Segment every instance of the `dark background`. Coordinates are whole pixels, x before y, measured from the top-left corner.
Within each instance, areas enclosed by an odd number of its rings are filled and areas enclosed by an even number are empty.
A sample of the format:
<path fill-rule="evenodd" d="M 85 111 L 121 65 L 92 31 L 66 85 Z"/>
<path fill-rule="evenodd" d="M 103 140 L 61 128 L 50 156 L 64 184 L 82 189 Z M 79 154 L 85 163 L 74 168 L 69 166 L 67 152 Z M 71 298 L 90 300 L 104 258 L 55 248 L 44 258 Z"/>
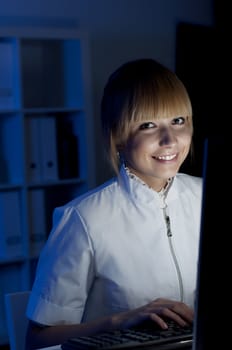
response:
<path fill-rule="evenodd" d="M 204 140 L 211 136 L 228 138 L 230 131 L 231 110 L 229 105 L 231 97 L 231 61 L 229 32 L 230 23 L 228 19 L 230 13 L 226 2 L 216 0 L 214 6 L 215 25 L 212 27 L 201 25 L 186 23 L 179 23 L 177 26 L 176 49 L 176 72 L 186 86 L 191 98 L 193 109 L 194 133 L 193 141 L 194 149 L 194 153 L 193 158 L 188 158 L 181 170 L 185 171 L 193 175 L 202 176 L 203 166 Z M 220 159 L 215 159 L 215 165 L 221 166 Z"/>

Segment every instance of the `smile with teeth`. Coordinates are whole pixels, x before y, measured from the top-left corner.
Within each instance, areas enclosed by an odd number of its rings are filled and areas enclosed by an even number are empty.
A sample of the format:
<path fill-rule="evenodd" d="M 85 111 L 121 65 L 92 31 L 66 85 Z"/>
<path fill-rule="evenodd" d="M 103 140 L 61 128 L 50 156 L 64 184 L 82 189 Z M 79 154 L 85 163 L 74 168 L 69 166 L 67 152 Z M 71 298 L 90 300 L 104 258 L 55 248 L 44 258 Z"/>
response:
<path fill-rule="evenodd" d="M 167 155 L 157 156 L 156 158 L 160 160 L 164 160 L 168 161 L 174 159 L 176 156 L 176 154 L 171 154 L 173 155 Z"/>

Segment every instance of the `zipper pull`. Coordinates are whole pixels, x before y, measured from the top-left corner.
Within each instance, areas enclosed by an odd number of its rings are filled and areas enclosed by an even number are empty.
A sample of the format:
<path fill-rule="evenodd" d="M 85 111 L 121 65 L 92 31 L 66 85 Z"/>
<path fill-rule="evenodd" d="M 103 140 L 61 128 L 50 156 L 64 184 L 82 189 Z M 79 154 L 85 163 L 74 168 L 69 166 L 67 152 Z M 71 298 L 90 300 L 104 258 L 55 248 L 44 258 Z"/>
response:
<path fill-rule="evenodd" d="M 165 215 L 165 217 L 167 228 L 167 236 L 170 237 L 172 236 L 171 227 L 170 223 L 170 219 L 168 215 Z"/>

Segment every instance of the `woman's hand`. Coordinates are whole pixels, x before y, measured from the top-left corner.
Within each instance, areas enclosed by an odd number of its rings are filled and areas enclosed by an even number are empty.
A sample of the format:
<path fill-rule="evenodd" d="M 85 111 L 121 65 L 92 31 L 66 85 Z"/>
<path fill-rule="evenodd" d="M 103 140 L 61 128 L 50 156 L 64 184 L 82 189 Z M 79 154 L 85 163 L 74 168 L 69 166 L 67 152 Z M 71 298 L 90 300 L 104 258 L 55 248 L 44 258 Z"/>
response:
<path fill-rule="evenodd" d="M 117 314 L 112 316 L 112 324 L 113 328 L 117 329 L 121 329 L 130 327 L 135 326 L 145 321 L 150 320 L 159 325 L 163 330 L 168 328 L 167 324 L 165 320 L 169 319 L 174 321 L 181 326 L 186 326 L 193 322 L 194 313 L 192 309 L 188 306 L 182 302 L 159 298 L 139 308 L 125 312 Z"/>
<path fill-rule="evenodd" d="M 181 302 L 160 298 L 151 302 L 146 305 L 133 310 L 119 313 L 111 316 L 107 316 L 100 319 L 90 322 L 78 324 L 73 324 L 46 326 L 42 327 L 30 321 L 29 323 L 26 341 L 26 349 L 31 350 L 54 345 L 61 344 L 69 338 L 81 336 L 89 336 L 106 331 L 129 328 L 130 327 L 138 325 L 144 321 L 150 320 L 152 321 L 163 329 L 168 327 L 165 320 L 169 319 L 175 321 L 181 326 L 185 326 L 193 321 L 193 310 L 185 304 Z"/>

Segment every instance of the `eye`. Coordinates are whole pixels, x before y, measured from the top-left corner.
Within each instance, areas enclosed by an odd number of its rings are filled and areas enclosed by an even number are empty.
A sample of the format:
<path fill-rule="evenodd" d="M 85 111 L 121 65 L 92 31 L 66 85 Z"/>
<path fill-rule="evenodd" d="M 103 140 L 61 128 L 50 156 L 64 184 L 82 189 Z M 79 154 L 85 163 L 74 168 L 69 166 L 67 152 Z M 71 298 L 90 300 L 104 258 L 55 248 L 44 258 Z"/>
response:
<path fill-rule="evenodd" d="M 152 122 L 148 122 L 141 124 L 139 127 L 140 130 L 144 130 L 154 128 L 156 125 Z"/>
<path fill-rule="evenodd" d="M 174 118 L 172 121 L 172 124 L 175 125 L 181 125 L 185 124 L 185 117 L 176 117 L 178 118 Z"/>

